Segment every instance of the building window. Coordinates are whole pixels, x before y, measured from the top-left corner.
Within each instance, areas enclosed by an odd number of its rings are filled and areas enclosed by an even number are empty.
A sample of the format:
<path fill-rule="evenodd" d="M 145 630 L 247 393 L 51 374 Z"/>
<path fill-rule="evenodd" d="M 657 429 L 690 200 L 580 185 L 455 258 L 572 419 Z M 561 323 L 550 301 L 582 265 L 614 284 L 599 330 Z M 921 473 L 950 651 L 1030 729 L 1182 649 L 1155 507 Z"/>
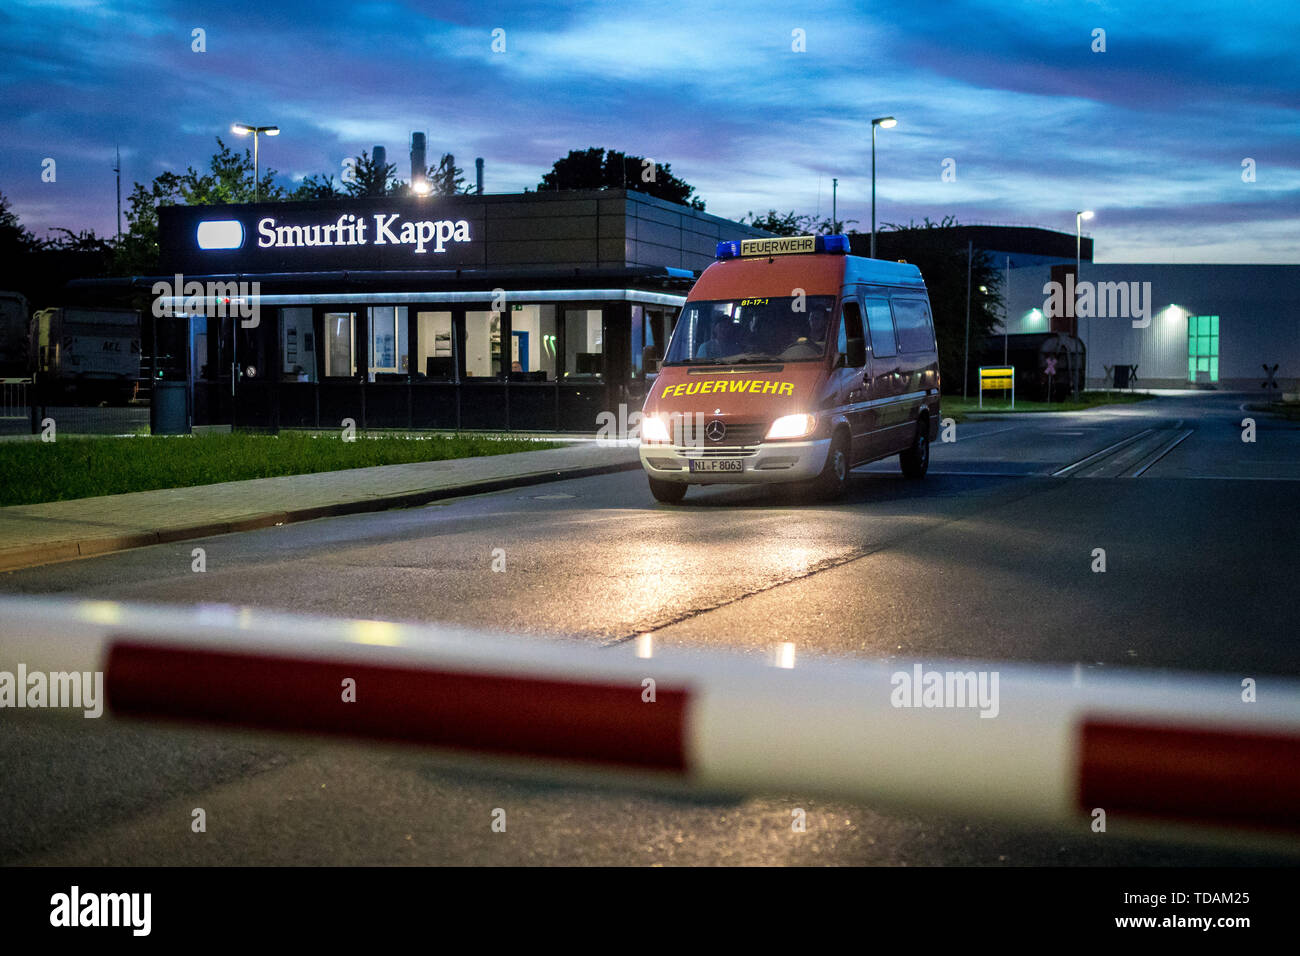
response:
<path fill-rule="evenodd" d="M 216 342 L 210 342 L 208 331 L 208 318 L 201 315 L 193 317 L 193 362 L 196 379 L 205 381 L 214 377 L 214 370 L 211 362 L 210 349 Z"/>
<path fill-rule="evenodd" d="M 470 378 L 499 377 L 501 370 L 501 316 L 499 312 L 485 311 L 466 311 L 465 316 L 466 333 L 465 340 L 465 375 Z"/>
<path fill-rule="evenodd" d="M 281 329 L 282 380 L 286 382 L 316 382 L 317 376 L 313 316 L 311 307 L 294 307 L 280 309 Z"/>
<path fill-rule="evenodd" d="M 517 304 L 512 306 L 511 326 L 512 338 L 512 379 L 528 381 L 554 381 L 556 377 L 557 357 L 556 315 L 557 307 L 552 304 Z"/>
<path fill-rule="evenodd" d="M 1189 315 L 1187 319 L 1188 361 L 1188 382 L 1206 381 L 1216 383 L 1219 379 L 1219 316 Z"/>
<path fill-rule="evenodd" d="M 566 378 L 601 377 L 603 373 L 602 312 L 599 308 L 582 310 L 565 310 L 565 353 L 564 374 Z"/>
<path fill-rule="evenodd" d="M 435 381 L 454 381 L 456 376 L 453 336 L 453 320 L 451 311 L 419 311 L 417 315 L 417 334 L 418 350 L 415 371 Z"/>
<path fill-rule="evenodd" d="M 635 304 L 631 306 L 631 344 L 632 378 L 651 380 L 658 374 L 652 366 L 649 370 L 644 365 L 645 348 L 654 348 L 658 354 L 662 354 L 661 342 L 664 326 L 664 310 L 648 308 Z"/>
<path fill-rule="evenodd" d="M 356 316 L 355 312 L 326 312 L 323 317 L 324 337 L 324 373 L 326 377 L 355 377 L 357 370 L 354 352 Z"/>
<path fill-rule="evenodd" d="M 368 311 L 370 334 L 370 381 L 376 381 L 376 375 L 404 375 L 409 372 L 408 331 L 407 306 L 394 307 L 371 307 Z"/>

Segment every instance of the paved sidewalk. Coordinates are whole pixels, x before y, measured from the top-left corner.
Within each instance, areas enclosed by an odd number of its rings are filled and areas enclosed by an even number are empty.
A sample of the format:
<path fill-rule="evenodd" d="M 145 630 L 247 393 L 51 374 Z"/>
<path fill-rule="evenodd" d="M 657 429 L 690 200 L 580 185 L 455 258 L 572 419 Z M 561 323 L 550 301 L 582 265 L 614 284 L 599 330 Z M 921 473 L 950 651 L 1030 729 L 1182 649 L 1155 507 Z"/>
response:
<path fill-rule="evenodd" d="M 0 572 L 131 548 L 331 516 L 420 505 L 434 500 L 556 480 L 639 468 L 637 449 L 588 441 L 557 448 L 484 457 L 373 467 L 321 473 L 259 479 L 0 508 Z"/>

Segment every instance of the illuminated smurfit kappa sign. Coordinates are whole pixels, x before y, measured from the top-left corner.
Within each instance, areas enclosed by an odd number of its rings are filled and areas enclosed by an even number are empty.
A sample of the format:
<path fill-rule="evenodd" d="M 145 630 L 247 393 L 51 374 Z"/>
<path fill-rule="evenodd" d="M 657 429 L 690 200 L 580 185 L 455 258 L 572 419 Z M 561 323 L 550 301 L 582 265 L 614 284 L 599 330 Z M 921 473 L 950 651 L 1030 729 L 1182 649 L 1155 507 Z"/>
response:
<path fill-rule="evenodd" d="M 286 224 L 273 217 L 264 217 L 257 222 L 257 244 L 259 248 L 289 248 L 388 245 L 413 247 L 414 254 L 443 253 L 448 243 L 466 243 L 471 241 L 469 222 L 465 220 L 403 220 L 399 213 L 377 213 L 372 216 L 357 216 L 348 212 L 331 223 L 306 225 Z"/>

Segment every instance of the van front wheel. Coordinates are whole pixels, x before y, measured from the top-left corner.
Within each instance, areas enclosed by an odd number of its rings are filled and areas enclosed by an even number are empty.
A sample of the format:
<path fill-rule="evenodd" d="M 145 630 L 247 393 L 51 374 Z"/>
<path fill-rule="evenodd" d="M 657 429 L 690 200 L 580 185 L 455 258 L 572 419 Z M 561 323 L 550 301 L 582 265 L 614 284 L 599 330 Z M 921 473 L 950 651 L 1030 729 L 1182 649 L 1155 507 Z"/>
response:
<path fill-rule="evenodd" d="M 847 488 L 850 470 L 849 453 L 849 445 L 842 432 L 834 438 L 828 451 L 827 459 L 821 474 L 813 481 L 813 489 L 816 497 L 823 500 L 833 500 L 842 496 Z"/>
<path fill-rule="evenodd" d="M 915 436 L 912 445 L 906 450 L 900 453 L 900 462 L 903 475 L 909 479 L 919 479 L 924 478 L 928 470 L 930 450 L 928 432 L 929 432 L 928 419 L 923 417 L 918 422 Z"/>
<path fill-rule="evenodd" d="M 651 493 L 656 500 L 663 503 L 675 504 L 680 502 L 685 497 L 688 486 L 684 483 L 664 481 L 650 477 L 648 480 Z"/>

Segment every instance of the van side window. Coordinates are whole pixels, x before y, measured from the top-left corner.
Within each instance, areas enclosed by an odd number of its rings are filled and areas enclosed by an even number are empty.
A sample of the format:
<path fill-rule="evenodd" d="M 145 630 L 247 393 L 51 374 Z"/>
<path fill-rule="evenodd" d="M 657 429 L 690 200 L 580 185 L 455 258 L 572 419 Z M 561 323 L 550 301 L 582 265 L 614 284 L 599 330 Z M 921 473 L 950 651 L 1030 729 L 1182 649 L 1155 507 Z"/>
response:
<path fill-rule="evenodd" d="M 929 308 L 922 299 L 893 299 L 893 311 L 900 351 L 905 352 L 924 352 L 934 349 L 934 339 Z"/>
<path fill-rule="evenodd" d="M 897 354 L 894 325 L 888 299 L 867 298 L 865 301 L 873 355 L 878 358 L 890 357 Z"/>
<path fill-rule="evenodd" d="M 857 301 L 845 301 L 842 310 L 842 320 L 839 330 L 837 346 L 838 355 L 848 355 L 848 341 L 856 338 L 865 341 L 860 308 Z"/>

